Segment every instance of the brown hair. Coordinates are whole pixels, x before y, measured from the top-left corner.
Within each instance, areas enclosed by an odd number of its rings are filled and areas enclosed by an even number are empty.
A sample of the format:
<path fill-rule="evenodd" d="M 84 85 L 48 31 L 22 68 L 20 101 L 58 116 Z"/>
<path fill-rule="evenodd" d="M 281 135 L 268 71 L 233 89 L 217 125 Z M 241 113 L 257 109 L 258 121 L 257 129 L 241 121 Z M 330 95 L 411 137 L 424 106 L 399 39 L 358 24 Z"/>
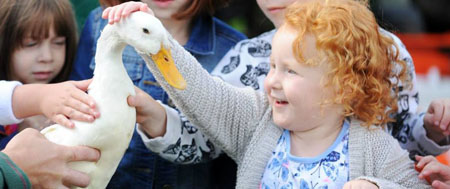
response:
<path fill-rule="evenodd" d="M 314 34 L 316 41 L 316 47 L 322 59 L 326 58 L 330 65 L 331 71 L 327 75 L 328 81 L 327 86 L 336 86 L 336 97 L 327 101 L 331 103 L 343 104 L 345 116 L 353 116 L 365 122 L 366 125 L 383 125 L 392 120 L 389 115 L 397 111 L 397 89 L 394 94 L 391 89 L 396 88 L 397 84 L 392 82 L 403 80 L 406 76 L 405 71 L 406 63 L 398 59 L 398 48 L 390 37 L 380 34 L 378 25 L 371 11 L 367 8 L 367 4 L 362 3 L 351 0 L 331 0 L 324 2 L 315 2 L 299 4 L 295 3 L 286 10 L 286 24 L 298 30 L 298 35 L 293 44 L 293 50 L 298 62 L 303 62 L 302 49 L 302 39 L 306 33 Z M 303 64 L 314 65 L 309 60 Z"/>
<path fill-rule="evenodd" d="M 68 79 L 72 66 L 76 52 L 77 44 L 77 32 L 74 14 L 69 0 L 28 0 L 24 1 L 20 0 L 0 0 L 0 80 L 9 80 L 11 77 L 10 72 L 11 56 L 14 51 L 22 47 L 22 42 L 26 34 L 31 34 L 32 38 L 39 41 L 49 37 L 49 28 L 53 25 L 56 35 L 66 37 L 66 52 L 64 66 L 60 72 L 50 83 L 60 82 Z"/>
<path fill-rule="evenodd" d="M 229 1 L 230 0 L 191 0 L 191 2 L 187 4 L 187 6 L 183 8 L 179 12 L 172 15 L 173 18 L 178 19 L 189 17 L 196 17 L 205 14 L 212 16 L 215 13 L 216 9 L 220 8 L 227 5 Z M 99 0 L 101 5 L 106 7 L 113 6 L 126 2 L 131 1 L 133 0 Z"/>

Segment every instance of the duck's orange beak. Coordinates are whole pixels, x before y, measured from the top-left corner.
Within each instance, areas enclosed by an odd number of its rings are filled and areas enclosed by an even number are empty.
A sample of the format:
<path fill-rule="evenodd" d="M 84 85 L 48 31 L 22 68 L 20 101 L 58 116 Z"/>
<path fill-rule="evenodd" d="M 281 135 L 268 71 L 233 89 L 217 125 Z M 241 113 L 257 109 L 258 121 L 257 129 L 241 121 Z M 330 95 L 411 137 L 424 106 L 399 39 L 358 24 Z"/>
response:
<path fill-rule="evenodd" d="M 152 59 L 156 64 L 161 73 L 168 83 L 169 84 L 173 87 L 182 90 L 186 88 L 186 82 L 178 70 L 175 65 L 171 54 L 170 49 L 165 49 L 162 44 L 161 47 L 160 51 L 156 54 L 151 56 Z"/>

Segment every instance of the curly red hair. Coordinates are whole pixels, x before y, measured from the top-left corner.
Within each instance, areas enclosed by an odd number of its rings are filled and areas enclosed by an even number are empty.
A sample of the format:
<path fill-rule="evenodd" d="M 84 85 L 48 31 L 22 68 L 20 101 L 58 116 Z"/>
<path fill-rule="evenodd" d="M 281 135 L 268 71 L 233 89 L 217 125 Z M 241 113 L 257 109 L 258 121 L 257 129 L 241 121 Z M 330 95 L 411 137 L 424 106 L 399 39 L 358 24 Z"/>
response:
<path fill-rule="evenodd" d="M 381 34 L 374 16 L 365 3 L 357 2 L 353 0 L 333 0 L 324 2 L 295 3 L 286 10 L 286 24 L 296 29 L 299 33 L 293 44 L 293 51 L 299 61 L 314 66 L 310 61 L 303 61 L 302 50 L 302 39 L 306 33 L 314 34 L 316 41 L 316 47 L 321 56 L 319 58 L 326 58 L 331 70 L 327 75 L 329 79 L 325 86 L 332 86 L 336 88 L 336 95 L 334 99 L 326 100 L 330 102 L 343 105 L 345 116 L 354 116 L 364 122 L 366 126 L 373 125 L 383 125 L 393 119 L 389 116 L 397 110 L 397 84 L 406 77 L 405 71 L 406 63 L 398 59 L 398 48 L 390 37 Z"/>

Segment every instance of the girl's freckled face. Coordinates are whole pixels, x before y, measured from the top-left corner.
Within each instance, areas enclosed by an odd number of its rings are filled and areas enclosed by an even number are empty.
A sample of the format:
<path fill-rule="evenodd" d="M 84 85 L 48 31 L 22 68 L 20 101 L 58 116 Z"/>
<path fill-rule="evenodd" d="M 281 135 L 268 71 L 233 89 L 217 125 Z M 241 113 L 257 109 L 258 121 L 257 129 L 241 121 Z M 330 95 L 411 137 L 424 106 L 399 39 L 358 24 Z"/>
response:
<path fill-rule="evenodd" d="M 299 62 L 295 57 L 292 49 L 293 43 L 297 36 L 298 32 L 290 26 L 283 25 L 274 36 L 270 70 L 265 80 L 264 85 L 270 103 L 272 107 L 273 117 L 274 123 L 283 128 L 293 131 L 301 131 L 310 129 L 323 119 L 323 115 L 327 115 L 328 111 L 336 111 L 329 109 L 322 109 L 321 103 L 326 99 L 331 99 L 334 93 L 332 87 L 324 87 L 323 79 L 330 70 L 326 62 L 322 62 L 315 65 L 307 65 L 303 62 Z M 312 34 L 306 34 L 303 38 L 302 50 L 305 61 L 319 56 L 315 44 L 316 39 Z M 299 123 L 307 127 L 298 128 Z"/>

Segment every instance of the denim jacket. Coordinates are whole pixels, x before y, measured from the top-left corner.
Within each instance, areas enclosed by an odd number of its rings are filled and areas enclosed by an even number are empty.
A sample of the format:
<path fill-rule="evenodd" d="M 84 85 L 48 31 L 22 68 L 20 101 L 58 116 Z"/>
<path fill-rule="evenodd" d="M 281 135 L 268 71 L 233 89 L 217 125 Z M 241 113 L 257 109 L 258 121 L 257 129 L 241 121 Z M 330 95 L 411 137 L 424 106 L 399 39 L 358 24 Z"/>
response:
<path fill-rule="evenodd" d="M 212 171 L 211 163 L 203 163 L 192 165 L 179 165 L 173 164 L 161 158 L 146 148 L 138 134 L 134 132 L 130 145 L 125 154 L 107 188 L 212 188 L 212 178 L 210 178 Z M 228 50 L 238 42 L 246 38 L 243 34 L 233 29 L 218 19 L 211 17 L 200 17 L 193 21 L 191 34 L 188 41 L 184 47 L 198 60 L 207 71 L 211 72 Z M 104 26 L 107 24 L 107 20 L 101 19 L 102 8 L 100 7 L 91 12 L 87 19 L 81 34 L 76 58 L 70 80 L 79 80 L 92 78 L 95 65 L 94 58 L 96 50 L 96 43 Z M 168 96 L 156 81 L 154 77 L 147 68 L 144 61 L 135 51 L 133 47 L 128 46 L 124 49 L 123 56 L 123 62 L 128 73 L 134 84 L 149 94 L 155 99 L 167 104 L 169 100 Z"/>

